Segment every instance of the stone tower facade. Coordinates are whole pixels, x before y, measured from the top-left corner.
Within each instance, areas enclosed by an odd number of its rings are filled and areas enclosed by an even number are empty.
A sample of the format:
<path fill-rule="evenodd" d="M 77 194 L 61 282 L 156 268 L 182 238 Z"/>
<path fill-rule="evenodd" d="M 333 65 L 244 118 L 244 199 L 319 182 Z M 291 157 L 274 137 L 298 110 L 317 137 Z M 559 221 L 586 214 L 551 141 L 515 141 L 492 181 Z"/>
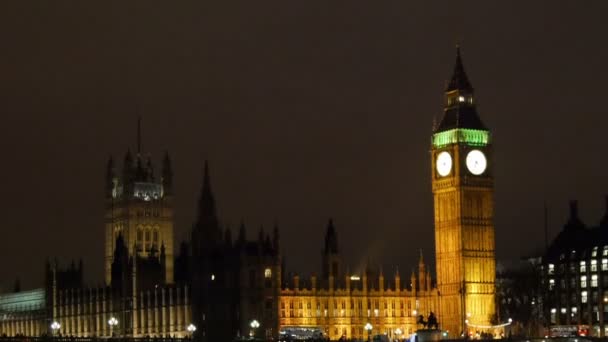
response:
<path fill-rule="evenodd" d="M 162 162 L 162 169 L 160 177 L 155 174 L 154 167 L 150 157 L 144 157 L 141 152 L 140 144 L 138 138 L 138 150 L 134 158 L 130 151 L 125 154 L 121 176 L 117 174 L 114 160 L 110 157 L 107 167 L 105 196 L 106 200 L 105 229 L 105 243 L 104 256 L 106 285 L 112 285 L 112 264 L 116 249 L 117 239 L 121 238 L 128 252 L 128 258 L 145 259 L 149 261 L 156 258 L 161 264 L 165 284 L 173 283 L 174 252 L 173 195 L 172 170 L 169 156 L 167 152 Z"/>
<path fill-rule="evenodd" d="M 453 77 L 447 86 L 444 115 L 440 123 L 434 127 L 431 150 L 432 170 L 432 186 L 434 202 L 435 234 L 437 283 L 440 294 L 440 320 L 444 329 L 449 331 L 450 336 L 455 337 L 469 330 L 482 330 L 493 322 L 495 315 L 495 235 L 493 222 L 494 210 L 493 193 L 492 150 L 490 133 L 477 114 L 473 88 L 465 73 L 458 48 Z"/>

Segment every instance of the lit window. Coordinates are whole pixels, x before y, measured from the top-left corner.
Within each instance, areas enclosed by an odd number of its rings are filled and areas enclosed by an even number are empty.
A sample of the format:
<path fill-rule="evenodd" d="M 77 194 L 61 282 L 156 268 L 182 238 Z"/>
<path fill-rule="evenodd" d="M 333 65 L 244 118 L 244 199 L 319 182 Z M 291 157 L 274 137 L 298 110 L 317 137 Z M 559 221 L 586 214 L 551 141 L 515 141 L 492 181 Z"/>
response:
<path fill-rule="evenodd" d="M 549 290 L 553 290 L 555 286 L 555 281 L 554 279 L 550 279 L 549 282 Z"/>
<path fill-rule="evenodd" d="M 598 285 L 598 276 L 596 275 L 592 275 L 591 278 L 591 287 L 597 287 Z"/>
<path fill-rule="evenodd" d="M 577 313 L 577 307 L 572 307 L 571 310 L 573 313 Z"/>
<path fill-rule="evenodd" d="M 608 259 L 602 259 L 602 271 L 604 271 L 608 270 Z"/>
<path fill-rule="evenodd" d="M 459 102 L 464 102 L 465 100 L 464 96 L 459 96 L 458 99 Z"/>
<path fill-rule="evenodd" d="M 594 259 L 590 261 L 590 268 L 591 272 L 597 272 L 597 260 Z"/>
<path fill-rule="evenodd" d="M 215 280 L 215 275 L 213 274 L 212 273 L 211 278 L 212 281 Z"/>
<path fill-rule="evenodd" d="M 271 278 L 272 274 L 272 272 L 270 268 L 266 268 L 264 272 L 264 277 L 267 278 Z"/>
<path fill-rule="evenodd" d="M 586 272 L 586 263 L 585 261 L 581 261 L 580 264 L 580 272 Z"/>
<path fill-rule="evenodd" d="M 596 257 L 597 255 L 598 247 L 596 246 L 597 247 L 593 247 L 591 255 L 592 257 Z"/>
<path fill-rule="evenodd" d="M 581 303 L 587 303 L 588 299 L 588 295 L 587 291 L 582 291 L 581 294 Z"/>
<path fill-rule="evenodd" d="M 377 317 L 378 317 L 379 313 L 379 310 L 378 309 L 374 309 L 374 316 Z"/>
<path fill-rule="evenodd" d="M 554 274 L 554 264 L 549 264 L 548 267 L 548 274 Z"/>
<path fill-rule="evenodd" d="M 587 276 L 581 276 L 580 279 L 580 284 L 581 288 L 586 288 L 587 286 Z"/>
<path fill-rule="evenodd" d="M 567 310 L 566 308 L 561 308 L 561 310 L 560 310 L 562 314 L 564 314 L 568 311 Z"/>
<path fill-rule="evenodd" d="M 603 252 L 602 255 L 604 256 L 608 256 L 608 246 L 604 246 L 603 248 Z"/>

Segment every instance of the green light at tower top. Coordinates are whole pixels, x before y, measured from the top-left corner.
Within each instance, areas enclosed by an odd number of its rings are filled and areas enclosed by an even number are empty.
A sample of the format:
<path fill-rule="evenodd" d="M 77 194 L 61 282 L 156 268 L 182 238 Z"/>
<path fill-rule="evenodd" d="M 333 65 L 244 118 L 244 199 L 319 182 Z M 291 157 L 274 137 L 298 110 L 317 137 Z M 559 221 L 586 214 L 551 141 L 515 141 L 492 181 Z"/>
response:
<path fill-rule="evenodd" d="M 487 130 L 482 130 L 458 128 L 436 133 L 432 137 L 432 145 L 437 148 L 461 142 L 473 146 L 487 146 L 490 142 L 490 134 Z"/>

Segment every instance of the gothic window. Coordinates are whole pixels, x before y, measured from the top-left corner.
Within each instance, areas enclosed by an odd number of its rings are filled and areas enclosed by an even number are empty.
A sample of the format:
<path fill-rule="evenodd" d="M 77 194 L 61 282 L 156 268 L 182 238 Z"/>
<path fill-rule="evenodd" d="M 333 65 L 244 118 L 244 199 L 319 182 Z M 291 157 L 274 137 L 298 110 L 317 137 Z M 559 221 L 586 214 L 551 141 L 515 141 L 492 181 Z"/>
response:
<path fill-rule="evenodd" d="M 608 246 L 603 246 L 603 249 L 602 256 L 608 256 Z"/>
<path fill-rule="evenodd" d="M 264 277 L 267 278 L 271 278 L 272 274 L 272 272 L 270 268 L 266 268 L 264 272 Z"/>
<path fill-rule="evenodd" d="M 580 272 L 582 273 L 586 272 L 586 262 L 584 261 L 580 261 Z"/>
<path fill-rule="evenodd" d="M 601 262 L 602 262 L 602 266 L 601 267 L 602 271 L 604 271 L 608 270 L 608 259 L 604 258 Z"/>
<path fill-rule="evenodd" d="M 581 276 L 580 279 L 580 287 L 582 288 L 586 288 L 587 286 L 587 276 Z"/>
<path fill-rule="evenodd" d="M 593 247 L 591 255 L 592 257 L 596 257 L 597 255 L 598 247 L 596 246 L 594 247 Z"/>
<path fill-rule="evenodd" d="M 554 274 L 555 269 L 554 264 L 548 264 L 548 274 L 550 275 Z"/>
<path fill-rule="evenodd" d="M 153 242 L 154 244 L 158 244 L 159 237 L 159 233 L 158 230 L 155 230 L 153 233 Z"/>
<path fill-rule="evenodd" d="M 555 286 L 555 280 L 553 279 L 549 279 L 549 290 L 553 290 Z"/>

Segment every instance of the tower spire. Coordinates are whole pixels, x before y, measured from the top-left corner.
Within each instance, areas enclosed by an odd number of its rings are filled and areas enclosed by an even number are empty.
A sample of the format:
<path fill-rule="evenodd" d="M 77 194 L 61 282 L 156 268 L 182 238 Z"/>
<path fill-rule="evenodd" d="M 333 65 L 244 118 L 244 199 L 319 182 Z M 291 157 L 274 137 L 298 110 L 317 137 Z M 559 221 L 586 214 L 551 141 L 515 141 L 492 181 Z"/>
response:
<path fill-rule="evenodd" d="M 461 90 L 472 92 L 473 88 L 465 72 L 460 51 L 460 47 L 457 43 L 456 48 L 456 59 L 453 74 L 446 91 Z"/>

